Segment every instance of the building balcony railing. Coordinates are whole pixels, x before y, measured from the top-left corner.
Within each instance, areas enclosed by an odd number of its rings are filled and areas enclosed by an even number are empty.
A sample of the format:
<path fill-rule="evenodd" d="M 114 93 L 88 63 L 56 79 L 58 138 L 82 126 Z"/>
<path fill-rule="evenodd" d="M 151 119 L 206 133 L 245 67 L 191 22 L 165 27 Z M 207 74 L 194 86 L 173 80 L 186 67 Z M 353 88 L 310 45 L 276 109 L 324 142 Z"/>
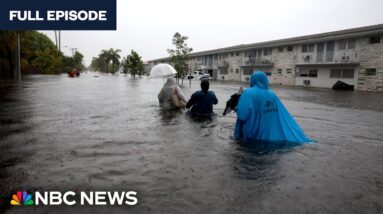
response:
<path fill-rule="evenodd" d="M 322 52 L 302 53 L 298 53 L 297 58 L 297 64 L 300 65 L 323 64 L 357 64 L 359 63 L 359 59 L 358 54 L 356 51 L 329 51 L 327 52 Z"/>
<path fill-rule="evenodd" d="M 271 57 L 267 58 L 261 57 L 248 57 L 247 59 L 246 57 L 242 64 L 242 66 L 273 66 L 272 58 Z"/>
<path fill-rule="evenodd" d="M 225 61 L 220 60 L 216 62 L 218 63 L 216 64 L 218 68 L 219 67 L 229 67 L 229 63 Z"/>

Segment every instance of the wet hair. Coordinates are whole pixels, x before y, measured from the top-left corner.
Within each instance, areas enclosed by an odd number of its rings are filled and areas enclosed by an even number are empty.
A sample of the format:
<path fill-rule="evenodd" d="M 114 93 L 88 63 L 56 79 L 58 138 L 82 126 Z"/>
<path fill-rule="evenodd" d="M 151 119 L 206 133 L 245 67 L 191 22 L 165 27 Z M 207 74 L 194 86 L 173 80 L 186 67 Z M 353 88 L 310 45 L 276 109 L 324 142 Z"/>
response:
<path fill-rule="evenodd" d="M 209 81 L 207 80 L 202 80 L 201 83 L 201 87 L 202 91 L 206 93 L 207 91 L 208 93 L 209 87 Z"/>

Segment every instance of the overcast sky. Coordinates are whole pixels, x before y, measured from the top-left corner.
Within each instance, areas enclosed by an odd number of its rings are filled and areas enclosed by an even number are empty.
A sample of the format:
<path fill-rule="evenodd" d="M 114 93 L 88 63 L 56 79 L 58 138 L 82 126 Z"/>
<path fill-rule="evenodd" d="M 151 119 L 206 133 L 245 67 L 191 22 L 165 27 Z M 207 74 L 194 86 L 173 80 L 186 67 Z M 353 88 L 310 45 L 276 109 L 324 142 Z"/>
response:
<path fill-rule="evenodd" d="M 145 61 L 168 56 L 166 49 L 172 48 L 171 40 L 174 33 L 178 32 L 189 37 L 188 45 L 193 48 L 194 52 L 236 45 L 266 41 L 351 28 L 383 23 L 383 0 L 230 0 L 123 0 L 117 0 L 117 31 L 62 31 L 62 48 L 65 54 L 71 54 L 69 48 L 77 48 L 85 57 L 85 63 L 88 65 L 93 57 L 98 55 L 102 49 L 111 48 L 117 48 L 122 50 L 121 57 L 126 56 L 133 49 L 139 53 Z M 46 34 L 54 41 L 54 31 L 42 31 Z"/>

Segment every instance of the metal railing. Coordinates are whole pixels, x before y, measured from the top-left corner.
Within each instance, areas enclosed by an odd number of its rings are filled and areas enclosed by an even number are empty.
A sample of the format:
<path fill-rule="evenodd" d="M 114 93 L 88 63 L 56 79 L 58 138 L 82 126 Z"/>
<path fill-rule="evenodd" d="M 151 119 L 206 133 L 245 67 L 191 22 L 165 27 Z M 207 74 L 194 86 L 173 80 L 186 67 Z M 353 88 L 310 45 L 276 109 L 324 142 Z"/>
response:
<path fill-rule="evenodd" d="M 273 65 L 273 63 L 271 57 L 270 58 L 260 57 L 248 57 L 244 59 L 243 64 L 245 66 L 262 65 Z"/>

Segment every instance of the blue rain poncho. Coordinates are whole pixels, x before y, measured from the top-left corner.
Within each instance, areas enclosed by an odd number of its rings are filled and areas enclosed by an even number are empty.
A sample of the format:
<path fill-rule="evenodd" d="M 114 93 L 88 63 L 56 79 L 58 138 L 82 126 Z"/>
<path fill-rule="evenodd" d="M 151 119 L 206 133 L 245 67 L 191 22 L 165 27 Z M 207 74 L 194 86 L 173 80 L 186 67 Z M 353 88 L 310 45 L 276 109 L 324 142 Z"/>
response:
<path fill-rule="evenodd" d="M 251 87 L 245 90 L 240 97 L 236 112 L 238 116 L 235 129 L 234 137 L 238 140 L 245 142 L 252 142 L 257 141 L 278 143 L 277 142 L 305 143 L 314 142 L 309 138 L 308 138 L 293 118 L 273 91 L 268 88 L 269 83 L 267 77 L 264 72 L 258 71 L 251 76 L 250 85 Z"/>

